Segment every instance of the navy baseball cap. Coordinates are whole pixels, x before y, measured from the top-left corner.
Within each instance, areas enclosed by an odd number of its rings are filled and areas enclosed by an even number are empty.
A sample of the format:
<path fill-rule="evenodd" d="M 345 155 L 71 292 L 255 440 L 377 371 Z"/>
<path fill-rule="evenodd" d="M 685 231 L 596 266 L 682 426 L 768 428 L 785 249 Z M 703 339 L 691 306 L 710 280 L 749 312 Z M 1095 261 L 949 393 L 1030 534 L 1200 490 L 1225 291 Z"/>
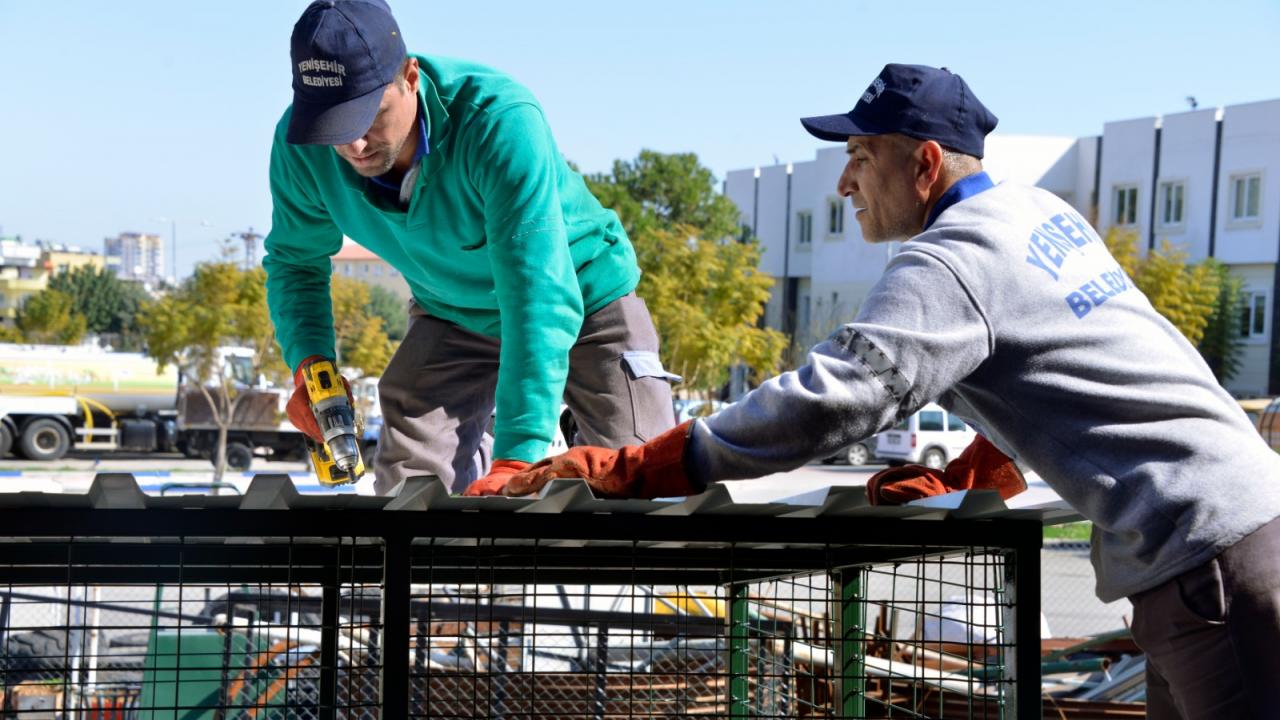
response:
<path fill-rule="evenodd" d="M 946 69 L 920 65 L 888 64 L 866 90 L 852 110 L 842 114 L 804 118 L 800 121 L 808 132 L 823 140 L 843 142 L 849 137 L 899 133 L 922 140 L 933 140 L 946 148 L 979 158 L 984 155 L 984 138 L 996 127 L 998 120 L 974 95 L 962 78 Z"/>
<path fill-rule="evenodd" d="M 382 0 L 317 0 L 309 5 L 293 28 L 291 43 L 294 100 L 286 138 L 289 143 L 339 145 L 353 142 L 363 136 L 373 123 L 385 89 L 395 78 L 407 56 L 406 47 L 388 5 Z"/>

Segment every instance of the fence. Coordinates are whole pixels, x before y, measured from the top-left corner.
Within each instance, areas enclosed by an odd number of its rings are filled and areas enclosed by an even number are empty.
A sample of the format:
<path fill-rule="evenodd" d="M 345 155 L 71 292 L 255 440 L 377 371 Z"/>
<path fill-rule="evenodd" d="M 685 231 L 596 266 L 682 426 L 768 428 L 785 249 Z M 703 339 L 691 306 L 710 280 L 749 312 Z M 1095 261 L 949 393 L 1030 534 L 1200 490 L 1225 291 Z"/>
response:
<path fill-rule="evenodd" d="M 721 488 L 682 502 L 595 500 L 581 482 L 556 482 L 541 499 L 453 498 L 435 481 L 414 482 L 395 499 L 345 496 L 299 497 L 285 477 L 258 476 L 244 497 L 145 497 L 128 476 L 100 476 L 88 496 L 11 496 L 0 501 L 0 718 L 332 718 L 959 717 L 1040 718 L 1038 569 L 1041 523 L 1061 516 L 1051 511 L 1007 511 L 994 495 L 968 494 L 947 507 L 868 508 L 858 492 L 835 491 L 809 504 L 734 505 Z"/>

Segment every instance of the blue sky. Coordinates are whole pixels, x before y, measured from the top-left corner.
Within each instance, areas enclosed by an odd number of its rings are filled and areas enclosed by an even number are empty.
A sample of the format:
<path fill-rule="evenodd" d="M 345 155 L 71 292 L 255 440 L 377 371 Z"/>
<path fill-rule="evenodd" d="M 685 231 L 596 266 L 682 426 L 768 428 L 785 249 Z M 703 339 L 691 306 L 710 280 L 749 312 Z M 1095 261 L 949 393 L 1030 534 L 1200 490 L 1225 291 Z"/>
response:
<path fill-rule="evenodd" d="M 821 143 L 804 134 L 797 117 L 847 110 L 886 61 L 945 65 L 963 76 L 1000 119 L 999 133 L 1076 136 L 1098 134 L 1106 121 L 1186 110 L 1184 96 L 1195 95 L 1204 107 L 1280 97 L 1280 0 L 1148 3 L 1086 0 L 1074 2 L 939 2 L 658 0 L 636 3 L 543 0 L 442 2 L 391 0 L 411 51 L 465 57 L 508 71 L 532 89 L 544 106 L 563 154 L 587 171 L 606 170 L 615 158 L 632 158 L 643 148 L 696 152 L 719 178 L 732 169 L 810 158 Z M 126 230 L 170 233 L 161 217 L 177 219 L 180 272 L 216 254 L 217 240 L 251 226 L 260 232 L 270 226 L 267 160 L 272 128 L 290 99 L 288 34 L 306 3 L 300 0 L 189 2 L 182 0 L 0 0 L 0 234 L 46 239 L 101 250 L 101 238 Z"/>

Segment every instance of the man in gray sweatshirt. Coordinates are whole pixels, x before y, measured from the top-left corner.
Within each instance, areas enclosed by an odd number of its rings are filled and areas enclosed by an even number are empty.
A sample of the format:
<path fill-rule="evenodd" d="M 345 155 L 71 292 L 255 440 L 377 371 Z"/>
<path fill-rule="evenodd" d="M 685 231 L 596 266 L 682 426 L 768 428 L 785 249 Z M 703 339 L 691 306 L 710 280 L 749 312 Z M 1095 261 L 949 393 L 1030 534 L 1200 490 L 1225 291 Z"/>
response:
<path fill-rule="evenodd" d="M 853 203 L 864 238 L 871 242 L 906 239 L 852 322 L 812 349 L 805 367 L 774 377 L 719 414 L 678 427 L 644 445 L 616 450 L 576 448 L 510 479 L 506 494 L 532 493 L 552 477 L 585 477 L 598 492 L 614 496 L 647 497 L 691 494 L 718 480 L 757 477 L 794 468 L 878 432 L 934 400 L 969 422 L 1001 452 L 1033 470 L 1094 525 L 1093 560 L 1101 600 L 1132 599 L 1135 639 L 1148 655 L 1148 717 L 1211 718 L 1280 717 L 1280 476 L 1280 457 L 1267 446 L 1188 341 L 1156 311 L 1112 257 L 1094 229 L 1071 206 L 1044 190 L 1005 183 L 995 186 L 981 169 L 984 139 L 997 122 L 959 77 L 943 69 L 889 64 L 848 113 L 804 119 L 805 128 L 821 139 L 845 142 L 850 157 L 837 189 Z"/>

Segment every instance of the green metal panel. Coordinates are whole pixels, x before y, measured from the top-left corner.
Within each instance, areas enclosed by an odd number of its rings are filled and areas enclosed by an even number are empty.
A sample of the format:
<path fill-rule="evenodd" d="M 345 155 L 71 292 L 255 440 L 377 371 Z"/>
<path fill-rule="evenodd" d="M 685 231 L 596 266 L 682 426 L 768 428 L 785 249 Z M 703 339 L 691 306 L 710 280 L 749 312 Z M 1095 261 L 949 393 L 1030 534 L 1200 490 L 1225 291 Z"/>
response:
<path fill-rule="evenodd" d="M 839 598 L 836 652 L 836 661 L 840 674 L 837 680 L 839 698 L 840 718 L 865 718 L 866 675 L 864 659 L 865 655 L 865 606 L 863 595 L 863 572 L 861 568 L 847 568 L 835 573 L 833 578 Z"/>
<path fill-rule="evenodd" d="M 259 660 L 269 660 L 260 655 L 261 643 L 255 648 L 243 634 L 233 633 L 228 644 L 226 635 L 207 629 L 183 629 L 181 633 L 173 629 L 154 633 L 146 656 L 139 700 L 138 720 L 214 720 L 218 707 L 235 708 L 284 706 L 284 691 L 272 684 L 284 678 L 284 668 Z M 258 718 L 283 717 L 281 712 L 260 712 Z M 246 674 L 244 670 L 248 662 L 261 666 Z M 226 693 L 234 683 L 236 694 L 226 698 Z"/>
<path fill-rule="evenodd" d="M 729 640 L 730 661 L 729 665 L 730 715 L 734 718 L 745 718 L 749 716 L 749 665 L 750 654 L 749 639 L 749 586 L 745 584 L 730 585 Z"/>

